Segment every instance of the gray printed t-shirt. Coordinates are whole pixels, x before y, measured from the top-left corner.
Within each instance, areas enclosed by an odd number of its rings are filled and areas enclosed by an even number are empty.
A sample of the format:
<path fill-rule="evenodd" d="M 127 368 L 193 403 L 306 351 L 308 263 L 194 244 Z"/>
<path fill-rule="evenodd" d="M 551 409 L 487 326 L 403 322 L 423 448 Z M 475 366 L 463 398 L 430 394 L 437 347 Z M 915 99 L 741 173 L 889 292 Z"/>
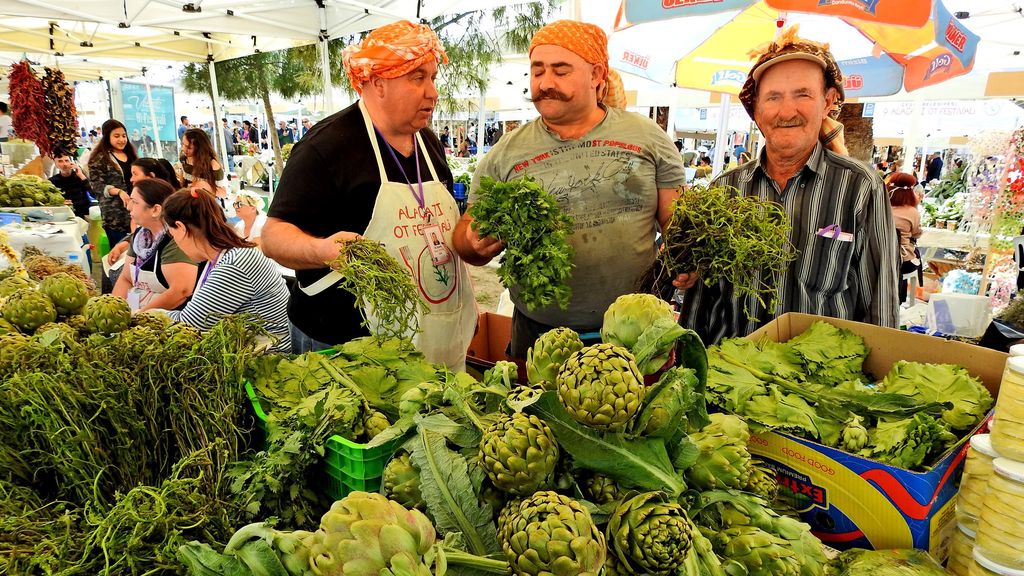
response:
<path fill-rule="evenodd" d="M 576 252 L 570 285 L 572 294 L 568 308 L 562 311 L 557 305 L 531 310 L 521 303 L 516 286 L 511 288 L 512 298 L 519 312 L 540 323 L 582 330 L 600 327 L 605 309 L 620 295 L 633 292 L 638 279 L 656 258 L 655 239 L 659 188 L 674 188 L 686 182 L 681 156 L 666 133 L 650 119 L 635 113 L 609 108 L 604 119 L 584 136 L 576 140 L 562 140 L 538 119 L 504 135 L 484 157 L 474 174 L 469 201 L 474 202 L 481 177 L 488 176 L 503 182 L 531 176 L 558 200 L 561 207 L 575 219 L 575 232 L 569 239 Z"/>

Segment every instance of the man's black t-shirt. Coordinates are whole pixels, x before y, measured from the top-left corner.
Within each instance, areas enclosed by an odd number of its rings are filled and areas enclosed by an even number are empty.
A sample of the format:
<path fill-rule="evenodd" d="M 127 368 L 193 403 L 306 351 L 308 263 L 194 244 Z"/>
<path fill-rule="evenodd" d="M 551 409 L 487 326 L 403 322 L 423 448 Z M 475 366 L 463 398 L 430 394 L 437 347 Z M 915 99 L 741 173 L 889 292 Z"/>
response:
<path fill-rule="evenodd" d="M 59 189 L 60 189 L 64 198 L 71 201 L 74 214 L 78 217 L 83 218 L 87 217 L 91 201 L 89 197 L 90 187 L 88 180 L 84 180 L 76 174 L 73 173 L 66 177 L 58 173 L 50 178 L 50 182 Z"/>
<path fill-rule="evenodd" d="M 289 222 L 312 236 L 323 238 L 340 231 L 363 233 L 370 221 L 381 183 L 377 164 L 362 116 L 357 103 L 317 123 L 294 145 L 267 216 Z M 309 297 L 296 286 L 292 292 L 289 305 L 289 318 L 300 330 L 313 339 L 332 344 L 338 344 L 367 334 L 351 294 L 335 286 Z M 438 176 L 449 191 L 453 191 L 453 179 L 438 138 L 428 128 L 421 135 Z M 400 182 L 406 181 L 388 150 L 388 144 L 376 135 L 389 181 Z M 328 272 L 326 268 L 296 271 L 296 278 L 300 286 L 310 286 Z M 415 188 L 416 166 L 415 158 L 395 152 Z M 419 170 L 424 181 L 432 180 L 429 168 L 421 154 Z"/>

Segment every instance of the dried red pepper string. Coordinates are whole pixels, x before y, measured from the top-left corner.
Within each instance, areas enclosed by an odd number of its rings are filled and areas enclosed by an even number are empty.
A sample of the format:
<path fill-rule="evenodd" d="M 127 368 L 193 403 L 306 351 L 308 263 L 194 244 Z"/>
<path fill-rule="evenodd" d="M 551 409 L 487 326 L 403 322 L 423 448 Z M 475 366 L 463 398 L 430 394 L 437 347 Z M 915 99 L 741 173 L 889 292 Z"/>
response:
<path fill-rule="evenodd" d="M 46 104 L 45 93 L 42 83 L 33 73 L 27 61 L 13 63 L 9 77 L 10 103 L 13 127 L 18 137 L 35 142 L 42 156 L 51 154 L 51 148 L 46 117 Z"/>

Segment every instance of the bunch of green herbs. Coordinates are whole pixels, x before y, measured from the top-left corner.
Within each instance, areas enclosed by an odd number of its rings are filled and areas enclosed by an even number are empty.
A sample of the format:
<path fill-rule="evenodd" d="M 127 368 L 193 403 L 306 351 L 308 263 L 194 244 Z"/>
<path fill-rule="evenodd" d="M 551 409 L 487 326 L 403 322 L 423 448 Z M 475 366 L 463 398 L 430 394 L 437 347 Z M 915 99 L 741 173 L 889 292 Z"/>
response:
<path fill-rule="evenodd" d="M 355 306 L 360 310 L 364 326 L 379 337 L 410 337 L 419 330 L 419 316 L 426 311 L 426 307 L 408 270 L 387 252 L 383 244 L 367 239 L 339 242 L 340 250 L 338 257 L 328 265 L 343 276 L 339 287 L 355 295 Z"/>
<path fill-rule="evenodd" d="M 736 189 L 722 186 L 681 188 L 679 198 L 672 202 L 670 220 L 664 231 L 664 248 L 651 271 L 641 283 L 642 292 L 664 293 L 678 273 L 695 273 L 705 285 L 710 286 L 722 281 L 731 287 L 735 298 L 754 297 L 763 309 L 775 310 L 777 282 L 796 255 L 789 240 L 790 222 L 780 204 L 757 197 L 741 195 Z"/>
<path fill-rule="evenodd" d="M 574 250 L 568 241 L 573 229 L 573 219 L 563 213 L 556 198 L 529 177 L 509 182 L 501 182 L 488 177 L 483 177 L 468 212 L 473 219 L 473 228 L 480 237 L 492 237 L 506 243 L 498 272 L 503 284 L 513 290 L 515 295 L 531 310 L 557 303 L 563 310 L 567 307 L 571 296 L 571 289 L 566 283 L 570 277 L 573 264 Z"/>

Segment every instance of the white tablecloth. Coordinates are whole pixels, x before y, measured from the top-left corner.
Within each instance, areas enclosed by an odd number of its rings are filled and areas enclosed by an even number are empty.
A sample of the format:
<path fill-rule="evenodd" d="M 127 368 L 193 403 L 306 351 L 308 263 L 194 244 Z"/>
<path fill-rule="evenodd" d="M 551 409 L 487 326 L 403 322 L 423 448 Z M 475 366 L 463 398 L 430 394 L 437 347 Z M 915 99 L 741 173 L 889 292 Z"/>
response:
<path fill-rule="evenodd" d="M 20 253 L 27 246 L 31 245 L 54 257 L 58 257 L 77 262 L 87 274 L 91 273 L 86 257 L 83 237 L 88 227 L 87 223 L 83 220 L 77 218 L 71 221 L 47 223 L 31 223 L 11 224 L 4 226 L 3 230 L 7 232 L 11 246 Z"/>

